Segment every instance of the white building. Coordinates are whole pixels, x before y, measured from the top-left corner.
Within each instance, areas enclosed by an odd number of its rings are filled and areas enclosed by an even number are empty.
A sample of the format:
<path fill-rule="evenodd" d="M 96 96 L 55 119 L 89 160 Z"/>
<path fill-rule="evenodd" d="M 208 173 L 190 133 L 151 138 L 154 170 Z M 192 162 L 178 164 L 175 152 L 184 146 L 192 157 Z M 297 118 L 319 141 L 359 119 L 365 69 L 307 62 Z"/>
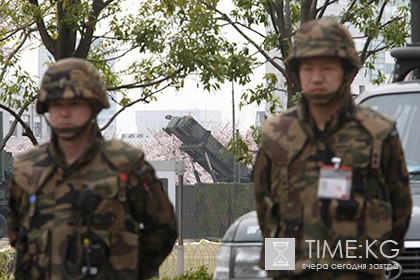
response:
<path fill-rule="evenodd" d="M 24 123 L 30 127 L 34 135 L 38 142 L 42 142 L 50 136 L 50 130 L 45 118 L 35 112 L 35 107 L 36 106 L 32 105 L 22 114 L 21 118 Z M 2 112 L 3 124 L 3 134 L 4 138 L 9 132 L 15 121 L 15 117 L 7 111 L 0 109 L 0 112 Z M 19 140 L 23 140 L 24 136 L 23 137 L 24 130 L 23 126 L 18 122 L 12 133 L 11 139 Z"/>

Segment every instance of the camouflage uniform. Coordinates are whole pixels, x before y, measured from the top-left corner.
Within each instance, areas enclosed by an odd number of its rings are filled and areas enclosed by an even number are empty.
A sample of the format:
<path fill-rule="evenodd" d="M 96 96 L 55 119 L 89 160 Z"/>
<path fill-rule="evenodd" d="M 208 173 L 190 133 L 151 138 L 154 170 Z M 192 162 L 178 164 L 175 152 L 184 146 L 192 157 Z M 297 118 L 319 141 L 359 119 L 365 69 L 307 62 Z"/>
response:
<path fill-rule="evenodd" d="M 403 150 L 395 126 L 395 122 L 370 109 L 354 104 L 350 93 L 350 89 L 347 85 L 342 92 L 342 107 L 327 124 L 323 132 L 318 129 L 308 110 L 307 101 L 304 97 L 299 105 L 278 116 L 269 118 L 263 125 L 263 139 L 253 168 L 253 179 L 256 197 L 256 206 L 263 237 L 295 238 L 296 246 L 296 269 L 292 271 L 269 271 L 269 275 L 275 279 L 383 279 L 383 271 L 379 269 L 370 269 L 369 264 L 386 263 L 379 251 L 381 241 L 395 240 L 401 248 L 409 222 L 411 210 L 411 198 Z M 359 63 L 353 46 L 342 47 L 346 42 L 345 38 L 351 38 L 345 29 L 338 24 L 323 20 L 311 22 L 303 26 L 296 38 L 297 44 L 289 58 L 288 65 L 292 71 L 297 70 L 299 58 L 306 57 L 305 49 L 308 53 L 308 57 L 319 56 L 334 56 L 344 58 L 347 64 L 358 70 Z M 321 165 L 330 165 L 333 157 L 341 157 L 341 165 L 353 168 L 351 194 L 350 200 L 327 199 L 318 197 L 318 187 Z M 351 256 L 347 258 L 329 254 L 322 256 L 317 255 L 317 248 L 313 243 L 310 249 L 308 240 L 316 240 L 327 243 L 330 248 L 334 248 L 338 243 L 356 239 L 358 246 L 350 251 Z M 365 269 L 351 270 L 302 270 L 302 264 L 331 264 L 348 264 Z M 375 258 L 370 254 L 366 258 L 366 241 L 370 242 L 375 240 L 379 241 L 369 248 L 380 258 Z M 387 243 L 383 247 L 383 252 L 391 256 L 394 248 Z M 261 255 L 260 265 L 264 268 L 264 249 Z M 305 48 L 305 42 L 308 38 L 312 47 Z M 340 46 L 339 51 L 333 51 L 335 42 Z M 333 42 L 328 45 L 328 40 Z"/>
<path fill-rule="evenodd" d="M 70 166 L 66 165 L 57 143 L 57 136 L 53 132 L 51 143 L 42 145 L 22 154 L 16 159 L 9 194 L 9 239 L 17 254 L 15 279 L 147 279 L 154 275 L 162 262 L 172 249 L 177 236 L 177 226 L 173 208 L 152 167 L 145 159 L 142 151 L 118 140 L 104 141 L 95 122 L 91 131 L 89 147 L 82 157 Z M 65 59 L 55 64 L 45 75 L 37 105 L 38 112 L 42 113 L 48 110 L 48 102 L 54 99 L 88 98 L 97 108 L 107 107 L 106 92 L 99 82 L 96 70 L 88 63 L 79 59 Z M 78 278 L 81 274 L 81 258 L 86 263 L 87 256 L 82 247 L 90 244 L 97 251 L 89 260 L 100 269 L 97 275 Z"/>

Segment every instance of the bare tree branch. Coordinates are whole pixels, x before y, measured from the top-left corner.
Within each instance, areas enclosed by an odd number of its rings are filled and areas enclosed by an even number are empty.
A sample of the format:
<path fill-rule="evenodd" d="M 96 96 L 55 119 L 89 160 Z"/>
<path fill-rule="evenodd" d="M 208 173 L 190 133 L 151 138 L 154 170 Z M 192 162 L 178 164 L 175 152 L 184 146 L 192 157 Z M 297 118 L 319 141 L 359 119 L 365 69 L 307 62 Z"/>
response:
<path fill-rule="evenodd" d="M 116 117 L 126 109 L 140 102 L 147 102 L 147 99 L 151 97 L 153 95 L 164 90 L 166 88 L 170 86 L 168 85 L 154 92 L 152 92 L 144 96 L 143 97 L 131 102 L 128 104 L 124 106 L 113 115 L 110 119 L 101 129 L 101 131 L 104 130 L 110 126 L 112 122 L 116 119 Z"/>
<path fill-rule="evenodd" d="M 156 80 L 145 83 L 135 82 L 136 83 L 127 84 L 119 86 L 113 87 L 109 87 L 108 90 L 113 91 L 123 89 L 127 89 L 142 88 L 151 86 L 159 84 L 165 81 L 175 77 L 182 71 L 185 69 L 181 68 L 173 72 L 169 75 L 161 78 L 161 79 Z"/>
<path fill-rule="evenodd" d="M 21 135 L 28 137 L 32 143 L 34 145 L 38 145 L 38 142 L 35 137 L 31 129 L 21 118 L 22 114 L 26 111 L 28 107 L 33 101 L 32 99 L 31 101 L 26 103 L 19 111 L 18 113 L 6 106 L 0 103 L 0 108 L 1 108 L 10 113 L 15 119 L 10 127 L 10 128 L 7 134 L 2 140 L 0 143 L 0 150 L 4 149 L 5 146 L 7 142 L 13 134 L 13 132 L 19 122 L 22 126 L 24 131 Z"/>
<path fill-rule="evenodd" d="M 362 63 L 367 60 L 368 56 L 365 54 L 367 54 L 371 43 L 375 36 L 369 36 L 369 34 L 365 34 L 366 36 L 366 40 L 362 51 L 360 55 L 360 56 Z M 388 0 L 384 1 L 381 7 L 379 14 L 376 19 L 376 26 L 380 25 L 382 16 L 384 12 L 386 4 L 388 3 Z"/>
<path fill-rule="evenodd" d="M 316 18 L 322 18 L 324 15 L 326 10 L 331 4 L 338 3 L 338 0 L 334 0 L 332 1 L 326 0 L 322 6 L 317 10 L 317 14 Z"/>
<path fill-rule="evenodd" d="M 38 28 L 38 30 L 44 45 L 49 52 L 54 55 L 56 52 L 56 48 L 55 41 L 49 34 L 44 21 L 43 18 L 40 17 L 39 16 L 35 22 Z M 28 0 L 28 2 L 35 6 L 36 9 L 40 9 L 39 4 L 37 0 Z"/>
<path fill-rule="evenodd" d="M 260 54 L 264 56 L 267 61 L 270 61 L 271 64 L 283 74 L 286 75 L 285 69 L 279 64 L 274 61 L 272 61 L 270 55 L 265 51 L 253 40 L 248 36 L 236 25 L 234 21 L 232 21 L 228 15 L 222 12 L 212 5 L 207 3 L 203 1 L 201 1 L 202 4 L 218 13 L 223 16 L 223 20 L 224 20 L 230 23 L 233 28 L 244 38 L 250 43 L 258 50 Z"/>

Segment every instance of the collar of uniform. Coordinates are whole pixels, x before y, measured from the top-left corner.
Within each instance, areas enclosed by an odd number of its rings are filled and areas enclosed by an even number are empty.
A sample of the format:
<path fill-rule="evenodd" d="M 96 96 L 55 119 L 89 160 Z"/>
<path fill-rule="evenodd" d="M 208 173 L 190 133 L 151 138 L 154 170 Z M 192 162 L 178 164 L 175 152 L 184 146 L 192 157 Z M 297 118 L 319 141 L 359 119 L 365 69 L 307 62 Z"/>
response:
<path fill-rule="evenodd" d="M 50 154 L 54 162 L 61 167 L 65 169 L 77 169 L 85 163 L 89 161 L 96 153 L 99 149 L 100 143 L 104 141 L 103 137 L 100 132 L 100 130 L 96 122 L 93 125 L 91 130 L 89 144 L 87 149 L 83 155 L 74 163 L 69 167 L 65 162 L 64 157 L 58 145 L 58 138 L 56 134 L 52 131 L 51 141 L 48 148 Z"/>
<path fill-rule="evenodd" d="M 325 127 L 324 133 L 330 134 L 339 129 L 344 123 L 347 120 L 353 116 L 355 109 L 355 104 L 349 89 L 343 93 L 342 104 L 337 113 L 333 115 L 330 121 L 328 121 Z M 297 113 L 298 119 L 302 127 L 310 138 L 316 138 L 319 131 L 310 113 L 309 112 L 307 99 L 302 95 L 301 102 L 297 106 Z"/>

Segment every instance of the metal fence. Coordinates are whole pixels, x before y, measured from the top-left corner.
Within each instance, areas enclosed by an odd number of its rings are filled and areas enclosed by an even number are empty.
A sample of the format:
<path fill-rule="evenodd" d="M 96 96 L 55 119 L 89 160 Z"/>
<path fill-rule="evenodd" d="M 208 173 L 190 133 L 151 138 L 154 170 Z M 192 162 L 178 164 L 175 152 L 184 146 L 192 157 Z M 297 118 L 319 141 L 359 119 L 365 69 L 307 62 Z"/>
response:
<path fill-rule="evenodd" d="M 252 184 L 230 183 L 219 183 L 215 184 L 207 183 L 201 183 L 193 185 L 184 185 L 182 189 L 183 200 L 182 203 L 182 233 L 184 238 L 196 240 L 203 239 L 218 240 L 222 238 L 225 232 L 235 219 L 255 209 L 254 189 Z M 178 222 L 180 222 L 179 215 L 177 212 Z"/>

